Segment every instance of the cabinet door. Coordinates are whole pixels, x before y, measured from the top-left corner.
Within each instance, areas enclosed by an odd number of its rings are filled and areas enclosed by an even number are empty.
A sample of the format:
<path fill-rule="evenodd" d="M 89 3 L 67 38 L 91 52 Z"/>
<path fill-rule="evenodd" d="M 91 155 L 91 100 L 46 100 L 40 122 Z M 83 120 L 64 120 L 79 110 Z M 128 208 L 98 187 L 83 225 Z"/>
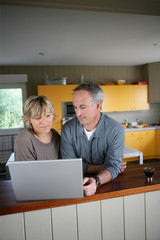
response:
<path fill-rule="evenodd" d="M 92 202 L 80 204 L 77 205 L 78 223 L 78 228 L 79 240 L 101 240 L 101 224 L 100 205 L 100 201 L 94 201 L 96 202 Z"/>
<path fill-rule="evenodd" d="M 124 198 L 124 213 L 125 231 L 125 240 L 133 240 L 137 239 L 138 240 L 144 240 L 145 238 L 145 221 L 144 202 L 144 194 L 138 194 L 134 195 L 126 196 Z"/>
<path fill-rule="evenodd" d="M 102 223 L 102 239 L 117 240 L 123 240 L 124 238 L 124 219 L 123 212 L 124 214 L 123 207 L 123 197 L 118 197 L 120 198 L 115 198 L 104 200 L 101 201 L 101 205 Z M 116 228 L 116 232 L 115 230 Z"/>
<path fill-rule="evenodd" d="M 147 131 L 141 131 L 140 134 L 140 148 L 143 153 L 143 156 L 146 157 L 151 157 L 155 155 L 155 130 L 151 130 Z"/>
<path fill-rule="evenodd" d="M 160 239 L 160 191 L 156 191 L 154 192 L 149 192 L 145 194 L 146 198 L 146 231 L 147 235 L 146 239 L 149 240 L 156 240 Z"/>
<path fill-rule="evenodd" d="M 72 102 L 73 96 L 73 89 L 78 85 L 61 85 L 61 102 Z"/>
<path fill-rule="evenodd" d="M 72 206 L 68 206 L 53 208 L 52 211 L 52 217 L 53 233 L 53 239 L 56 240 L 66 239 L 67 240 L 77 240 L 77 222 L 76 209 L 76 205 L 70 205 Z"/>
<path fill-rule="evenodd" d="M 124 111 L 135 110 L 134 105 L 134 101 L 133 92 L 132 85 L 125 85 L 123 86 L 118 86 L 118 95 L 119 107 L 119 111 Z"/>
<path fill-rule="evenodd" d="M 156 130 L 156 140 L 155 138 L 156 144 L 155 142 L 156 146 L 156 150 L 155 148 L 156 154 L 156 156 L 160 156 L 160 130 Z"/>
<path fill-rule="evenodd" d="M 143 110 L 147 109 L 145 110 L 149 109 L 148 94 L 148 86 L 146 85 L 134 85 L 132 86 L 134 95 L 134 100 L 135 110 Z"/>
<path fill-rule="evenodd" d="M 25 226 L 26 236 L 26 240 L 36 240 L 34 239 L 43 240 L 52 240 L 52 236 L 51 219 L 51 214 L 50 209 L 42 209 L 44 210 L 39 210 L 35 211 L 25 212 L 24 214 L 25 220 L 24 218 Z"/>
<path fill-rule="evenodd" d="M 3 240 L 25 240 L 24 226 L 23 213 L 18 213 L 16 214 L 12 214 L 1 216 L 0 217 L 0 239 Z"/>
<path fill-rule="evenodd" d="M 140 151 L 140 135 L 139 131 L 134 131 L 136 132 L 126 132 L 125 135 L 125 145 Z"/>
<path fill-rule="evenodd" d="M 104 99 L 102 109 L 103 112 L 107 112 L 118 111 L 119 107 L 118 89 L 118 86 L 102 86 L 102 87 L 104 94 Z"/>

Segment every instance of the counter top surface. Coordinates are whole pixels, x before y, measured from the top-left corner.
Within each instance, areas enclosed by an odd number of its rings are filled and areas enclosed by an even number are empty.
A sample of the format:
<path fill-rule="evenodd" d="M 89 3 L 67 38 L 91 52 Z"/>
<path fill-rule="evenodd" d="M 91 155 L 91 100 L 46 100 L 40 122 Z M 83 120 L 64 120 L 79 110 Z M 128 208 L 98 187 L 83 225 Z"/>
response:
<path fill-rule="evenodd" d="M 138 128 L 134 127 L 128 128 L 125 129 L 125 132 L 136 131 L 141 131 L 154 130 L 160 130 L 160 126 L 149 126 L 151 127 L 146 127 Z"/>
<path fill-rule="evenodd" d="M 120 174 L 117 178 L 110 182 L 101 186 L 97 191 L 95 195 L 81 198 L 77 199 L 65 199 L 57 200 L 35 201 L 21 201 L 17 202 L 15 198 L 12 186 L 12 180 L 0 181 L 0 215 L 3 215 L 16 213 L 30 211 L 43 209 L 63 206 L 95 201 L 111 198 L 118 197 L 135 194 L 160 190 L 160 159 L 152 163 L 146 163 L 142 165 L 136 164 L 138 165 L 132 165 L 128 166 L 124 173 Z M 148 183 L 146 180 L 143 169 L 147 166 L 155 167 L 155 173 L 152 182 Z"/>

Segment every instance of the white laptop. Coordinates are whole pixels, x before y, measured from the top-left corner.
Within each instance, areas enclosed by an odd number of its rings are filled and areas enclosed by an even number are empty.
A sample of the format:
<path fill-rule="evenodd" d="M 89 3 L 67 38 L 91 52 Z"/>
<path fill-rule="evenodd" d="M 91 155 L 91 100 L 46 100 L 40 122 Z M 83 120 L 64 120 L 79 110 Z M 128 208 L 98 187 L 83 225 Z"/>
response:
<path fill-rule="evenodd" d="M 56 160 L 51 160 L 29 161 L 21 161 L 9 162 L 8 165 L 13 185 L 13 188 L 17 201 L 36 200 L 47 200 L 56 199 L 75 198 L 79 198 L 83 197 L 83 178 L 82 163 L 82 159 L 60 159 Z"/>

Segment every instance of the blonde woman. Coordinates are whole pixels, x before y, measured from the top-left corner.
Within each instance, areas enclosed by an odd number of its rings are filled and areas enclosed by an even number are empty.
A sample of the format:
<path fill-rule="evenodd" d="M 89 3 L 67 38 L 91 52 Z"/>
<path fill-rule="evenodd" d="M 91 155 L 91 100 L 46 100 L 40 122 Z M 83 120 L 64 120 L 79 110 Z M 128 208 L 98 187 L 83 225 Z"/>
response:
<path fill-rule="evenodd" d="M 26 101 L 24 105 L 23 114 L 23 119 L 25 127 L 17 136 L 15 142 L 15 161 L 36 160 L 47 160 L 58 159 L 60 156 L 59 145 L 60 147 L 60 135 L 56 130 L 52 128 L 52 124 L 55 118 L 55 113 L 52 105 L 49 99 L 45 96 L 30 96 Z"/>

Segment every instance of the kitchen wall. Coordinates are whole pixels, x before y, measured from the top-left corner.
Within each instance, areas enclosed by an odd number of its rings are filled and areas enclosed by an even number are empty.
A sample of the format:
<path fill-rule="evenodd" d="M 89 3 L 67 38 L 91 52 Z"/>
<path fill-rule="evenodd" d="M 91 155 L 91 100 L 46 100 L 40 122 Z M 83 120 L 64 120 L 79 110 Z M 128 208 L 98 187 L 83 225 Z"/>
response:
<path fill-rule="evenodd" d="M 69 66 L 65 65 L 61 66 L 56 66 L 0 66 L 0 74 L 28 74 L 28 87 L 27 85 L 28 96 L 35 94 L 37 94 L 37 85 L 44 85 L 47 75 L 48 79 L 52 79 L 66 76 L 68 80 L 67 81 L 68 84 L 76 84 L 80 83 L 82 74 L 84 75 L 84 81 L 100 82 L 104 84 L 114 83 L 117 79 L 125 79 L 127 82 L 127 84 L 131 84 L 136 81 L 148 81 L 147 75 L 143 74 L 147 71 L 144 71 L 147 65 L 131 66 L 92 66 L 94 65 L 88 66 Z M 125 118 L 129 121 L 134 121 L 137 119 L 147 122 L 152 123 L 159 123 L 160 117 L 160 104 L 150 104 L 150 109 L 145 111 L 136 111 L 122 112 L 118 112 L 106 113 L 121 123 Z"/>
<path fill-rule="evenodd" d="M 28 74 L 28 96 L 35 94 L 37 94 L 37 85 L 41 85 L 45 84 L 46 76 L 48 76 L 48 79 L 52 79 L 67 76 L 69 84 L 76 84 L 80 83 L 82 73 L 84 76 L 84 81 L 100 82 L 105 84 L 109 83 L 113 83 L 119 79 L 125 79 L 128 85 L 136 81 L 142 81 L 142 66 L 80 66 L 76 66 L 0 66 L 0 74 Z"/>
<path fill-rule="evenodd" d="M 125 120 L 123 119 L 127 119 L 128 122 L 135 122 L 137 119 L 146 123 L 152 124 L 155 123 L 159 124 L 160 122 L 160 104 L 150 104 L 150 108 L 149 110 L 139 111 L 133 111 L 115 112 L 111 112 L 105 113 L 109 116 L 121 123 Z"/>

